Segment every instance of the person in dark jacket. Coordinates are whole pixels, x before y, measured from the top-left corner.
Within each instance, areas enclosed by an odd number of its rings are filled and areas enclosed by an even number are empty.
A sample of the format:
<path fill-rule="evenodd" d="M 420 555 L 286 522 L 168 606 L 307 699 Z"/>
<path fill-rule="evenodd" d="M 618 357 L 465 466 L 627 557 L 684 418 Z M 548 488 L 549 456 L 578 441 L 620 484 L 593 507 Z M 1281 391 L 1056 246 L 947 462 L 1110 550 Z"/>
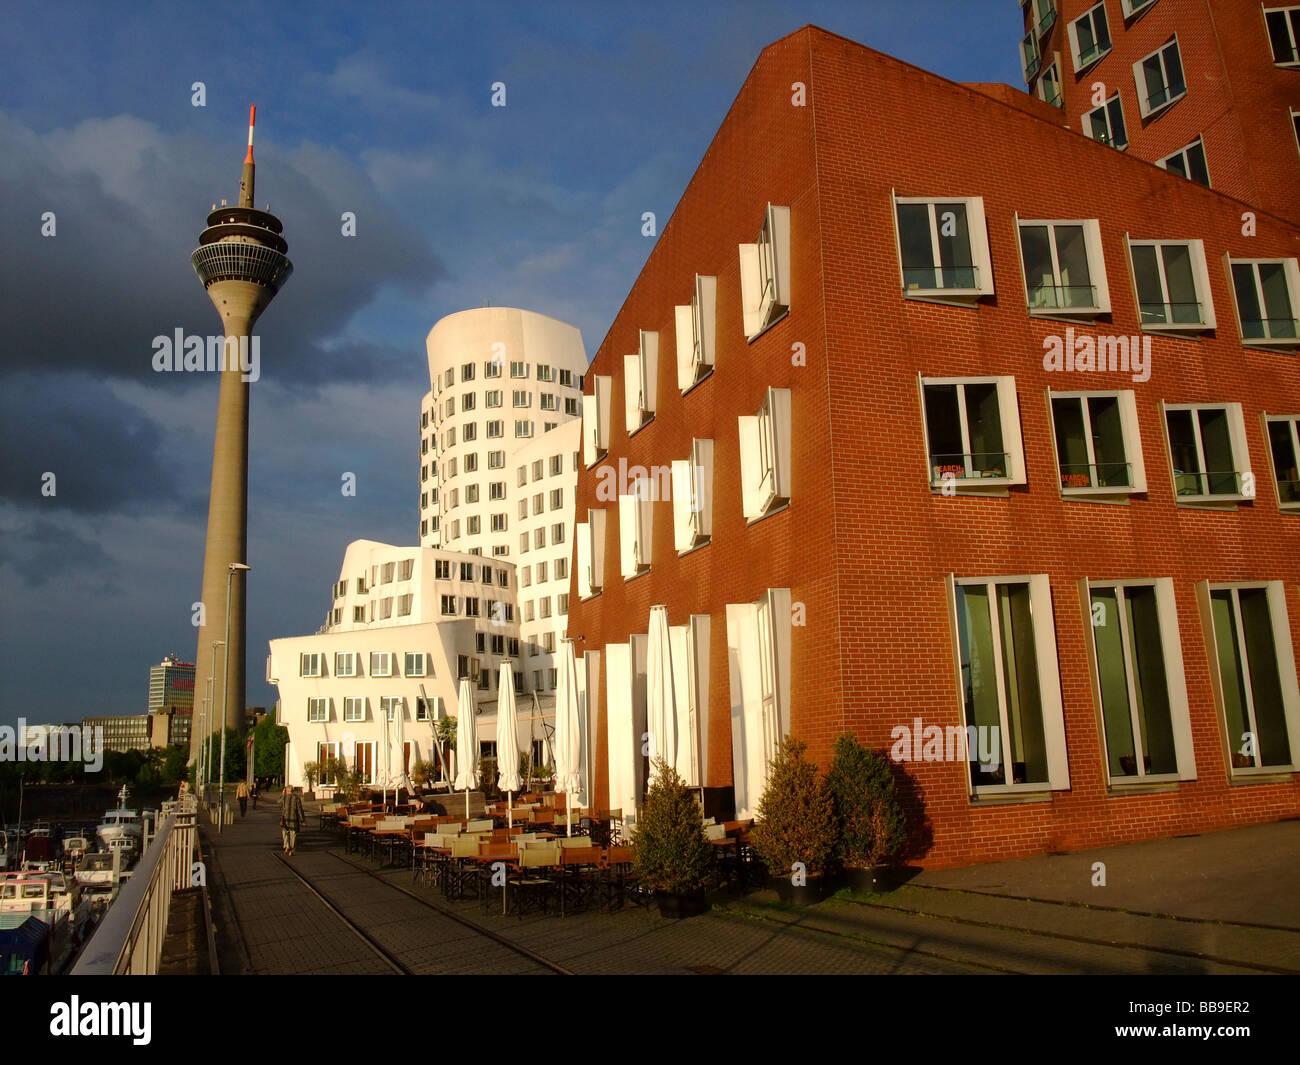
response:
<path fill-rule="evenodd" d="M 297 833 L 301 828 L 305 820 L 305 816 L 301 797 L 297 789 L 286 785 L 281 798 L 280 824 L 282 831 L 283 852 L 290 856 L 294 854 Z"/>

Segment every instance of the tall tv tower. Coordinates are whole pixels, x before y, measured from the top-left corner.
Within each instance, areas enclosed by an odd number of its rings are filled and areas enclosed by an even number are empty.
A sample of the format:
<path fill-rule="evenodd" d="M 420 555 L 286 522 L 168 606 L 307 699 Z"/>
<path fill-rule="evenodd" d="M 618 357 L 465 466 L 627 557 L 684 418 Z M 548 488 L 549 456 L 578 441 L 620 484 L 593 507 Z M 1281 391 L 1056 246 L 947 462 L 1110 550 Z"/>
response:
<path fill-rule="evenodd" d="M 246 631 L 245 592 L 247 541 L 247 504 L 249 384 L 235 351 L 251 351 L 251 329 L 292 271 L 279 219 L 254 207 L 254 175 L 253 138 L 256 107 L 250 109 L 248 148 L 241 175 L 238 206 L 214 207 L 190 260 L 222 320 L 226 355 L 221 371 L 202 588 L 203 624 L 199 627 L 196 666 L 195 716 L 191 733 L 191 755 L 196 755 L 205 737 L 199 716 L 200 696 L 207 693 L 208 677 L 213 678 L 207 710 L 207 734 L 223 726 L 237 732 L 242 731 L 244 714 Z M 225 638 L 226 646 L 213 646 Z"/>

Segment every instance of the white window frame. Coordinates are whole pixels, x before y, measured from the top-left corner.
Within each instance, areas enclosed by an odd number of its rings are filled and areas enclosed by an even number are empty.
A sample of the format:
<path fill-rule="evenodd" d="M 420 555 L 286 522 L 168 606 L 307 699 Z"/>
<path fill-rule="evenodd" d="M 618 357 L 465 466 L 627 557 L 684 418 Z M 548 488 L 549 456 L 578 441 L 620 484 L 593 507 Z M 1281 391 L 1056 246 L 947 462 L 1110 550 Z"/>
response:
<path fill-rule="evenodd" d="M 429 656 L 423 652 L 404 652 L 404 676 L 409 677 L 425 677 L 427 664 Z"/>
<path fill-rule="evenodd" d="M 1203 332 L 1216 329 L 1217 323 L 1203 241 L 1199 239 L 1132 239 L 1126 232 L 1125 239 L 1133 295 L 1142 331 L 1154 333 L 1178 333 Z M 1201 321 L 1193 323 L 1164 322 L 1146 322 L 1142 320 L 1142 308 L 1132 253 L 1133 247 L 1153 247 L 1157 249 L 1156 260 L 1165 307 L 1169 306 L 1169 291 L 1163 254 L 1158 249 L 1175 245 L 1188 246 L 1196 294 L 1201 310 Z"/>
<path fill-rule="evenodd" d="M 1026 484 L 1026 475 L 1015 381 L 1014 376 L 974 377 L 928 377 L 918 373 L 918 397 L 920 401 L 926 474 L 932 491 L 943 492 L 945 488 L 957 494 L 981 494 L 994 490 L 1000 492 L 1011 485 Z M 996 384 L 1002 440 L 1008 458 L 1006 475 L 1002 477 L 975 477 L 972 463 L 963 462 L 968 469 L 967 476 L 946 481 L 944 473 L 936 474 L 931 457 L 925 391 L 926 386 L 958 385 L 958 401 L 964 460 L 971 455 L 964 386 L 970 384 Z"/>
<path fill-rule="evenodd" d="M 357 676 L 357 656 L 355 652 L 335 652 L 334 675 L 340 678 Z"/>
<path fill-rule="evenodd" d="M 1118 89 L 1100 105 L 1084 113 L 1081 119 L 1083 133 L 1089 138 L 1121 151 L 1126 150 L 1129 145 L 1127 130 L 1127 122 L 1123 109 L 1122 95 Z M 1100 140 L 1095 136 L 1092 119 L 1093 115 L 1100 111 L 1102 113 L 1107 131 L 1105 140 Z M 1123 129 L 1123 143 L 1117 143 L 1115 136 L 1112 105 L 1118 107 L 1120 124 Z"/>
<path fill-rule="evenodd" d="M 1068 24 L 1067 33 L 1074 72 L 1079 73 L 1091 67 L 1110 53 L 1114 46 L 1114 38 L 1110 31 L 1104 0 L 1084 12 Z M 1088 19 L 1094 40 L 1099 39 L 1096 30 L 1098 11 L 1102 23 L 1105 27 L 1106 36 L 1109 43 L 1106 48 L 1085 59 L 1081 57 L 1077 26 L 1083 20 Z"/>
<path fill-rule="evenodd" d="M 1186 69 L 1176 33 L 1172 39 L 1134 62 L 1132 67 L 1140 112 L 1144 119 L 1161 113 L 1185 97 L 1188 91 Z M 1147 60 L 1158 56 L 1165 90 L 1169 91 L 1166 51 L 1172 47 L 1178 55 L 1179 66 L 1182 72 L 1183 88 L 1177 95 L 1173 95 L 1158 105 L 1152 106 L 1148 95 L 1143 65 Z"/>
<path fill-rule="evenodd" d="M 343 701 L 344 709 L 344 722 L 349 723 L 362 722 L 366 720 L 365 708 L 366 700 L 362 697 L 344 697 Z"/>
<path fill-rule="evenodd" d="M 1161 401 L 1161 422 L 1164 434 L 1172 488 L 1177 505 L 1200 506 L 1253 500 L 1257 492 L 1179 494 L 1172 452 L 1172 441 L 1169 430 L 1168 415 L 1171 411 L 1223 410 L 1228 414 L 1229 440 L 1233 455 L 1233 462 L 1238 468 L 1232 471 L 1202 470 L 1197 474 L 1185 473 L 1180 476 L 1207 477 L 1211 474 L 1234 473 L 1241 487 L 1254 487 L 1254 479 L 1250 466 L 1250 459 L 1241 404 L 1233 402 L 1169 403 Z M 1192 422 L 1199 463 L 1203 468 L 1206 464 L 1199 418 L 1194 416 Z"/>
<path fill-rule="evenodd" d="M 1029 15 L 1031 29 L 1037 36 L 1042 36 L 1049 32 L 1057 20 L 1058 14 L 1054 0 L 1021 0 L 1022 7 L 1027 9 Z M 1047 12 L 1042 11 L 1044 6 L 1048 8 Z"/>
<path fill-rule="evenodd" d="M 1300 6 L 1290 5 L 1269 8 L 1261 5 L 1265 28 L 1265 37 L 1269 44 L 1270 54 L 1274 65 L 1281 68 L 1300 68 Z M 1273 46 L 1272 35 L 1268 27 L 1268 14 L 1280 12 L 1284 14 L 1293 56 L 1291 60 L 1279 61 Z"/>
<path fill-rule="evenodd" d="M 370 677 L 390 677 L 394 675 L 393 670 L 393 652 L 386 651 L 376 652 L 371 651 L 370 656 Z"/>
<path fill-rule="evenodd" d="M 1188 155 L 1194 148 L 1200 147 L 1201 157 L 1205 167 L 1207 181 L 1203 187 L 1212 188 L 1213 184 L 1209 171 L 1208 155 L 1205 150 L 1203 137 L 1198 135 L 1194 140 L 1182 148 L 1156 161 L 1157 166 L 1174 175 L 1197 184 L 1201 184 L 1191 173 L 1190 159 Z M 1188 174 L 1180 174 L 1170 169 L 1169 164 L 1170 160 L 1180 155 L 1183 160 L 1183 165 Z"/>
<path fill-rule="evenodd" d="M 649 476 L 638 476 L 629 484 L 630 494 L 619 496 L 620 546 L 621 574 L 626 581 L 648 572 L 651 566 L 653 549 L 653 482 Z"/>
<path fill-rule="evenodd" d="M 714 472 L 712 439 L 694 438 L 689 459 L 672 461 L 672 483 L 675 548 L 680 555 L 710 542 L 712 530 L 712 488 Z"/>
<path fill-rule="evenodd" d="M 1287 502 L 1282 498 L 1279 472 L 1273 454 L 1271 438 L 1267 427 L 1273 423 L 1287 424 L 1290 428 L 1289 434 L 1294 458 L 1300 469 L 1300 414 L 1282 415 L 1270 415 L 1263 412 L 1261 419 L 1264 435 L 1264 443 L 1269 461 L 1269 465 L 1279 509 L 1284 512 L 1300 512 L 1300 498 Z"/>
<path fill-rule="evenodd" d="M 608 452 L 610 441 L 610 424 L 612 376 L 596 375 L 592 377 L 593 393 L 583 395 L 583 424 L 584 462 L 589 468 L 602 460 Z"/>
<path fill-rule="evenodd" d="M 587 521 L 577 524 L 576 562 L 579 599 L 585 600 L 601 593 L 604 584 L 606 513 L 603 509 L 588 510 Z"/>
<path fill-rule="evenodd" d="M 323 697 L 308 697 L 307 723 L 325 723 L 329 721 L 328 699 Z"/>
<path fill-rule="evenodd" d="M 714 367 L 716 344 L 716 303 L 717 277 L 695 274 L 692 298 L 688 305 L 675 306 L 675 327 L 678 389 L 683 395 L 707 376 Z"/>
<path fill-rule="evenodd" d="M 1225 256 L 1229 287 L 1233 300 L 1239 334 L 1243 347 L 1279 348 L 1291 348 L 1300 346 L 1300 268 L 1295 257 L 1287 258 L 1269 258 L 1265 257 L 1237 258 Z M 1259 265 L 1283 265 L 1286 280 L 1295 335 L 1288 337 L 1245 337 L 1242 316 L 1238 301 L 1233 267 L 1239 265 L 1250 265 L 1254 267 L 1253 272 L 1257 299 L 1262 310 L 1264 305 L 1263 294 L 1259 277 Z"/>
<path fill-rule="evenodd" d="M 1211 665 L 1211 679 L 1221 737 L 1226 746 L 1225 752 L 1230 778 L 1236 779 L 1300 772 L 1300 693 L 1288 614 L 1285 584 L 1281 581 L 1201 582 L 1197 585 Z M 1227 590 L 1233 592 L 1236 639 L 1244 667 L 1243 685 L 1246 692 L 1247 717 L 1254 735 L 1258 736 L 1247 649 L 1245 645 L 1238 592 L 1242 590 L 1266 589 L 1285 722 L 1291 758 L 1290 765 L 1234 767 L 1231 756 L 1241 742 L 1241 738 L 1229 735 L 1223 691 L 1223 664 L 1220 660 L 1210 593 Z M 1262 756 L 1257 748 L 1255 755 L 1256 761 Z"/>
<path fill-rule="evenodd" d="M 751 342 L 788 313 L 791 299 L 790 209 L 768 203 L 756 243 L 739 245 L 743 324 L 747 340 Z"/>
<path fill-rule="evenodd" d="M 1020 265 L 1020 275 L 1024 289 L 1027 312 L 1032 316 L 1090 319 L 1096 316 L 1110 313 L 1111 309 L 1105 260 L 1102 249 L 1099 223 L 1097 219 L 1021 219 L 1018 214 L 1014 217 L 1015 227 L 1015 244 Z M 1054 289 L 1065 288 L 1061 284 L 1058 244 L 1055 233 L 1057 227 L 1082 226 L 1090 276 L 1095 294 L 1095 305 L 1057 307 L 1033 306 L 1030 302 L 1031 287 L 1026 272 L 1021 236 L 1022 228 L 1046 225 L 1050 231 L 1049 246 L 1052 260 Z"/>
<path fill-rule="evenodd" d="M 763 403 L 755 415 L 738 417 L 742 483 L 742 509 L 747 522 L 753 523 L 787 506 L 792 495 L 792 406 L 790 390 L 768 387 Z"/>
<path fill-rule="evenodd" d="M 1196 768 L 1190 718 L 1190 708 L 1183 665 L 1183 647 L 1180 634 L 1174 584 L 1171 578 L 1096 580 L 1083 579 L 1080 583 L 1086 626 L 1090 633 L 1088 641 L 1091 678 L 1101 744 L 1102 766 L 1110 786 L 1119 788 L 1196 779 Z M 1175 752 L 1176 771 L 1168 774 L 1147 774 L 1142 757 L 1137 693 L 1131 633 L 1125 606 L 1126 589 L 1151 586 L 1155 591 L 1157 616 Z M 1094 630 L 1097 624 L 1092 608 L 1093 589 L 1115 589 L 1132 730 L 1137 754 L 1135 767 L 1138 771 L 1134 776 L 1116 777 L 1111 776 L 1105 718 L 1100 681 L 1100 665 Z"/>
<path fill-rule="evenodd" d="M 1052 52 L 1052 62 L 1042 68 L 1035 91 L 1039 99 L 1059 109 L 1064 109 L 1063 84 L 1061 78 L 1061 64 L 1059 52 Z M 1049 98 L 1047 88 L 1049 84 L 1055 85 L 1056 90 L 1053 98 Z"/>
<path fill-rule="evenodd" d="M 987 226 L 982 197 L 944 196 L 902 197 L 891 190 L 891 211 L 895 232 L 895 245 L 901 289 L 904 297 L 934 302 L 967 304 L 994 293 L 992 262 L 989 246 Z M 928 208 L 933 262 L 940 264 L 940 237 L 942 228 L 937 208 L 939 204 L 961 204 L 965 207 L 975 285 L 970 287 L 954 287 L 909 285 L 902 256 L 901 230 L 898 218 L 898 205 L 925 204 Z M 935 265 L 936 280 L 941 280 L 942 265 Z"/>
<path fill-rule="evenodd" d="M 1147 483 L 1134 390 L 1053 391 L 1049 388 L 1047 392 L 1049 425 L 1052 437 L 1053 458 L 1057 465 L 1057 480 L 1063 498 L 1085 498 L 1091 496 L 1113 497 L 1147 493 Z M 1115 397 L 1118 401 L 1125 459 L 1130 471 L 1130 486 L 1066 486 L 1060 469 L 1053 401 L 1059 399 L 1084 399 Z M 1096 465 L 1090 413 L 1086 404 L 1081 404 L 1085 425 L 1084 437 L 1090 470 Z"/>
<path fill-rule="evenodd" d="M 961 658 L 955 589 L 958 585 L 995 587 L 1004 584 L 1028 584 L 1036 667 L 1042 715 L 1044 745 L 1048 771 L 1048 780 L 995 785 L 976 785 L 967 772 L 968 786 L 973 797 L 1040 793 L 1069 789 L 1070 781 L 1050 582 L 1047 574 L 983 577 L 947 577 L 948 605 L 958 712 L 963 725 L 974 724 L 966 720 L 965 692 L 961 669 Z M 1009 777 L 1011 770 L 1010 731 L 1007 727 L 1006 683 L 1000 618 L 990 617 L 1000 717 L 999 736 L 1002 743 L 1000 762 Z M 997 601 L 995 590 L 990 596 L 990 609 Z"/>
<path fill-rule="evenodd" d="M 1121 8 L 1125 19 L 1131 19 L 1143 13 L 1151 7 L 1157 0 L 1121 0 Z"/>
<path fill-rule="evenodd" d="M 641 330 L 639 334 L 638 353 L 624 357 L 625 424 L 629 435 L 633 435 L 655 417 L 658 361 L 658 333 Z"/>
<path fill-rule="evenodd" d="M 323 654 L 317 653 L 300 653 L 300 677 L 321 677 L 323 673 Z"/>
<path fill-rule="evenodd" d="M 1042 68 L 1042 52 L 1037 33 L 1031 28 L 1022 39 L 1019 46 L 1023 77 L 1027 85 L 1032 83 L 1039 74 Z"/>

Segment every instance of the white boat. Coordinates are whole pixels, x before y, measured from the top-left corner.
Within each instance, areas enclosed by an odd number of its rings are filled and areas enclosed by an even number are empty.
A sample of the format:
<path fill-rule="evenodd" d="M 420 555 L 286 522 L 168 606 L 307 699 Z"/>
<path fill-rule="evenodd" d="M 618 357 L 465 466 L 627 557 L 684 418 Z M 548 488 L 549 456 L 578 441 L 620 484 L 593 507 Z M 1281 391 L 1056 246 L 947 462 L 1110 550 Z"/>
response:
<path fill-rule="evenodd" d="M 82 889 L 92 892 L 101 892 L 112 891 L 114 887 L 113 867 L 115 858 L 111 851 L 94 851 L 84 853 L 78 861 L 74 874 L 75 881 Z M 119 871 L 118 877 L 119 881 L 124 881 L 130 877 L 131 871 L 124 863 Z"/>
<path fill-rule="evenodd" d="M 123 848 L 129 851 L 138 851 L 141 847 L 143 830 L 140 815 L 136 810 L 126 809 L 127 789 L 124 785 L 119 794 L 119 806 L 115 809 L 107 811 L 102 822 L 95 831 L 104 849 Z"/>
<path fill-rule="evenodd" d="M 50 958 L 58 963 L 79 944 L 88 930 L 91 908 L 89 900 L 84 898 L 76 883 L 68 881 L 61 871 L 23 871 L 0 873 L 0 915 L 10 919 L 25 916 L 37 917 L 50 927 L 51 941 Z"/>

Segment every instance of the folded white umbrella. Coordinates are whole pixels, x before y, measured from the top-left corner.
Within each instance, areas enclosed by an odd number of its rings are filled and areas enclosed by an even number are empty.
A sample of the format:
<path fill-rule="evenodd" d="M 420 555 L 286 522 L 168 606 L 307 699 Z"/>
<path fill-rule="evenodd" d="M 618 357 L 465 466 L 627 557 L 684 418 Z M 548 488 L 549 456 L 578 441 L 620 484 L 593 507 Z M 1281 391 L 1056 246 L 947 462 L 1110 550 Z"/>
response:
<path fill-rule="evenodd" d="M 518 717 L 511 666 L 508 661 L 503 661 L 500 670 L 496 728 L 497 778 L 498 788 L 508 793 L 508 823 L 512 825 L 513 792 L 521 788 L 522 783 L 518 769 L 519 755 L 517 735 L 518 727 Z"/>
<path fill-rule="evenodd" d="M 582 740 L 578 693 L 576 660 L 573 641 L 569 639 L 562 639 L 558 663 L 555 703 L 555 733 L 554 742 L 556 791 L 569 798 L 568 834 L 572 835 L 573 797 L 581 798 Z"/>
<path fill-rule="evenodd" d="M 667 608 L 658 604 L 650 609 L 647 660 L 647 726 L 651 740 L 651 781 L 657 777 L 653 759 L 664 758 L 669 766 L 676 766 L 678 745 L 676 696 L 673 676 Z"/>
<path fill-rule="evenodd" d="M 469 815 L 469 792 L 478 786 L 479 780 L 478 745 L 476 719 L 476 706 L 473 688 L 468 678 L 461 678 L 458 702 L 456 775 L 453 785 L 454 789 L 465 791 L 466 819 Z"/>
<path fill-rule="evenodd" d="M 394 708 L 394 713 L 396 721 L 394 730 L 396 754 L 395 791 L 406 785 L 410 791 L 407 779 L 407 769 L 405 753 L 405 699 L 397 702 Z"/>

